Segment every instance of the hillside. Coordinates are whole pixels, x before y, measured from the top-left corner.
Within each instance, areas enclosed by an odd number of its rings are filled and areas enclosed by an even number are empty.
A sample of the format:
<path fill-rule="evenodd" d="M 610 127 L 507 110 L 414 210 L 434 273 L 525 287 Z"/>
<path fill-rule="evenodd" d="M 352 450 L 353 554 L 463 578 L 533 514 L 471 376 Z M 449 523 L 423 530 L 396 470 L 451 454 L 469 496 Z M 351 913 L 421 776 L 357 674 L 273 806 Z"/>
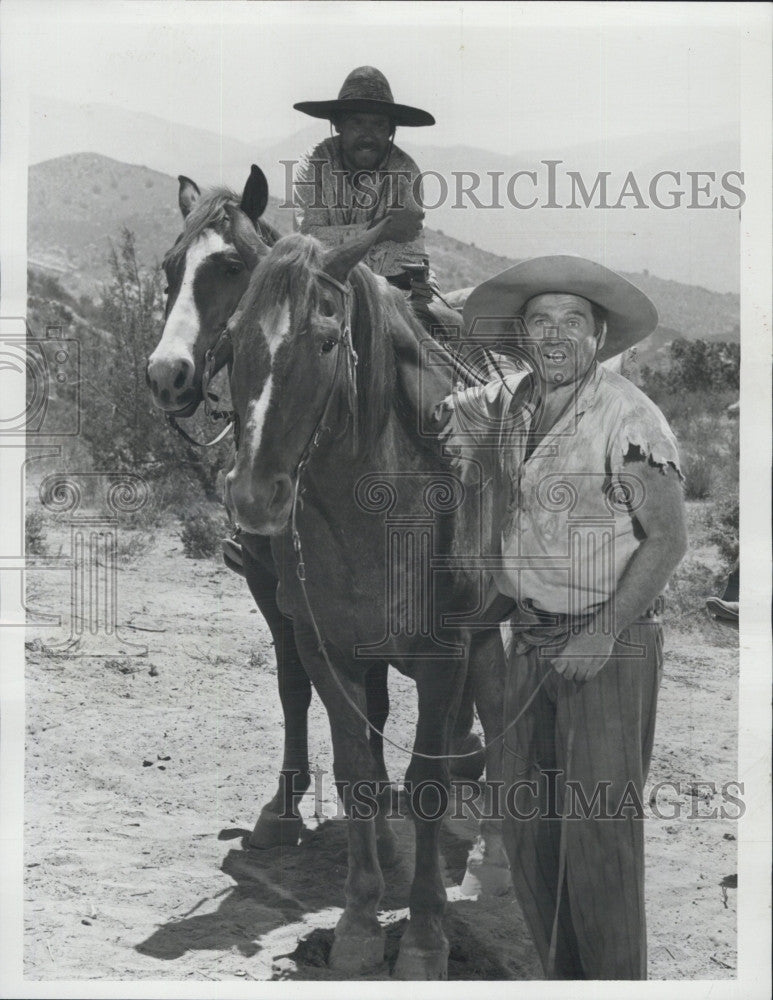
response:
<path fill-rule="evenodd" d="M 32 267 L 57 277 L 63 286 L 74 295 L 95 296 L 108 272 L 109 246 L 125 225 L 135 233 L 140 259 L 150 266 L 158 262 L 180 231 L 176 178 L 148 168 L 125 163 L 92 153 L 77 153 L 33 165 L 29 171 L 28 216 L 29 262 Z M 659 278 L 646 273 L 627 275 L 652 297 L 660 312 L 662 328 L 654 336 L 653 349 L 667 345 L 675 333 L 684 337 L 738 340 L 739 297 L 732 293 L 721 294 L 699 287 Z M 427 231 L 427 247 L 442 289 L 447 290 L 476 284 L 514 262 L 431 229 Z M 278 200 L 272 199 L 265 217 L 282 232 L 291 230 L 290 212 L 280 209 Z"/>
<path fill-rule="evenodd" d="M 469 145 L 435 146 L 433 130 L 400 129 L 397 141 L 429 175 L 425 181 L 429 226 L 466 243 L 472 243 L 496 255 L 526 257 L 562 249 L 596 258 L 605 254 L 624 272 L 644 271 L 718 291 L 739 291 L 740 212 L 734 211 L 690 211 L 688 171 L 711 171 L 717 176 L 740 168 L 739 137 L 733 128 L 679 132 L 662 131 L 626 136 L 608 136 L 605 131 L 583 144 L 544 143 L 538 131 L 515 128 L 511 148 L 502 153 Z M 106 103 L 75 104 L 39 95 L 32 98 L 30 108 L 29 163 L 34 164 L 89 149 L 124 163 L 143 165 L 167 175 L 187 174 L 203 185 L 225 183 L 239 186 L 250 161 L 262 165 L 274 195 L 285 197 L 286 169 L 282 161 L 293 160 L 327 134 L 327 127 L 288 109 L 288 133 L 272 139 L 261 138 L 262 124 L 259 108 L 242 123 L 236 137 Z M 558 162 L 557 188 L 558 204 L 571 203 L 567 170 L 579 173 L 589 190 L 598 171 L 609 171 L 609 204 L 613 204 L 630 170 L 644 191 L 650 178 L 662 170 L 679 172 L 683 204 L 675 209 L 638 211 L 629 206 L 624 210 L 594 208 L 580 211 L 519 210 L 504 200 L 505 180 L 523 170 L 535 172 L 539 206 L 545 205 L 545 159 Z M 478 195 L 483 205 L 490 204 L 492 172 L 502 174 L 498 211 L 474 211 L 458 191 L 472 173 L 480 180 Z M 528 200 L 529 182 L 522 178 L 517 197 Z M 447 186 L 447 198 L 439 194 L 438 174 Z"/>

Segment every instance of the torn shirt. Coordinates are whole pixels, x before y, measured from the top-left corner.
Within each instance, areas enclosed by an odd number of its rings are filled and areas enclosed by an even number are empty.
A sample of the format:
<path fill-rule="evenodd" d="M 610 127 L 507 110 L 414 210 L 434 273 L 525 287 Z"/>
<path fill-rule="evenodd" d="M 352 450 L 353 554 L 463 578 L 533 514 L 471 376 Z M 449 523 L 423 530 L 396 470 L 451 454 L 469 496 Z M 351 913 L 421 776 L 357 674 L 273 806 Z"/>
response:
<path fill-rule="evenodd" d="M 635 516 L 644 499 L 644 484 L 629 459 L 642 458 L 666 472 L 671 465 L 681 477 L 677 442 L 663 415 L 653 402 L 624 377 L 598 365 L 571 405 L 525 459 L 528 434 L 535 412 L 531 376 L 520 372 L 501 381 L 453 395 L 458 425 L 463 427 L 467 454 L 472 439 L 480 457 L 480 448 L 489 450 L 488 464 L 495 467 L 501 529 L 501 557 L 490 578 L 498 591 L 516 600 L 528 600 L 543 611 L 577 616 L 601 607 L 611 598 L 625 569 L 644 538 Z M 490 461 L 493 448 L 497 462 Z"/>

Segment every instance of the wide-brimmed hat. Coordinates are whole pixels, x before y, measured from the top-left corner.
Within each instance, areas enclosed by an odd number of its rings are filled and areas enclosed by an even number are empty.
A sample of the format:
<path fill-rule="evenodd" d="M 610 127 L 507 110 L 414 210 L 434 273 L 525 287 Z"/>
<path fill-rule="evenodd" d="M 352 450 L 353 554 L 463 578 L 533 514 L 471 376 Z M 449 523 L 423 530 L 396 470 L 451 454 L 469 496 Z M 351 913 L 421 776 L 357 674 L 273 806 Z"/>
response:
<path fill-rule="evenodd" d="M 526 303 L 535 296 L 550 293 L 575 294 L 605 309 L 607 313 L 607 336 L 598 356 L 602 361 L 620 354 L 652 333 L 658 325 L 658 313 L 652 301 L 638 287 L 618 273 L 594 261 L 570 254 L 555 254 L 528 259 L 507 269 L 477 286 L 468 297 L 464 307 L 465 326 L 475 338 L 474 324 L 485 322 L 486 333 L 512 330 L 512 319 L 520 313 Z"/>
<path fill-rule="evenodd" d="M 348 113 L 386 114 L 395 125 L 414 127 L 435 125 L 435 118 L 426 111 L 395 102 L 387 78 L 377 69 L 368 65 L 354 69 L 346 78 L 336 100 L 302 102 L 293 105 L 295 109 L 316 118 L 329 119 Z"/>

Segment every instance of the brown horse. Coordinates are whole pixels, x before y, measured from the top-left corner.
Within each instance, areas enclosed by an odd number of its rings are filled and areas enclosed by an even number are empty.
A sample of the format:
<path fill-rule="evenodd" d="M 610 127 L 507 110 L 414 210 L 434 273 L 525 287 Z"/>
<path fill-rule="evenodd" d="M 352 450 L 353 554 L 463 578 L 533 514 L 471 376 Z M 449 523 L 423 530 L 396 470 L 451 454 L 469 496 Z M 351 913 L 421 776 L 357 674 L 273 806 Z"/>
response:
<path fill-rule="evenodd" d="M 186 228 L 163 259 L 168 288 L 163 335 L 148 361 L 147 378 L 157 406 L 175 418 L 191 417 L 203 400 L 203 377 L 207 352 L 215 349 L 214 372 L 229 360 L 229 353 L 216 350 L 219 339 L 239 304 L 257 259 L 255 236 L 268 245 L 274 245 L 279 234 L 261 219 L 268 200 L 268 185 L 262 172 L 254 164 L 241 197 L 226 189 L 217 189 L 203 196 L 195 182 L 181 175 L 178 202 Z M 268 539 L 257 535 L 244 536 L 244 573 L 251 592 L 271 632 L 276 656 L 278 685 L 284 720 L 284 753 L 276 794 L 262 809 L 250 839 L 253 848 L 297 844 L 303 824 L 296 803 L 310 785 L 307 720 L 312 687 L 296 647 L 291 620 L 280 612 L 276 599 L 278 576 Z M 387 663 L 374 660 L 366 682 L 371 749 L 385 778 L 382 732 L 388 717 Z M 467 696 L 457 722 L 459 752 L 470 752 L 481 745 L 468 735 L 472 720 L 472 700 Z M 479 757 L 460 759 L 457 772 L 477 778 L 482 766 Z"/>
<path fill-rule="evenodd" d="M 482 567 L 493 522 L 489 484 L 471 469 L 464 485 L 453 473 L 439 443 L 429 414 L 452 387 L 457 372 L 450 356 L 438 343 L 422 358 L 423 333 L 400 295 L 358 262 L 377 235 L 377 227 L 351 244 L 326 252 L 314 238 L 298 235 L 284 237 L 270 251 L 255 238 L 255 252 L 262 256 L 233 326 L 232 396 L 241 432 L 237 461 L 226 480 L 226 503 L 245 530 L 271 536 L 276 563 L 298 568 L 281 581 L 279 605 L 294 620 L 296 645 L 327 710 L 333 739 L 335 776 L 349 820 L 349 863 L 345 910 L 336 928 L 330 965 L 342 971 L 364 971 L 383 960 L 383 936 L 376 914 L 384 886 L 377 848 L 389 838 L 379 768 L 366 738 L 366 676 L 374 659 L 383 658 L 416 680 L 420 716 L 406 781 L 416 828 L 416 868 L 410 896 L 410 925 L 402 940 L 395 975 L 413 980 L 446 976 L 448 947 L 441 923 L 447 897 L 439 867 L 439 826 L 449 787 L 447 760 L 453 715 L 469 670 L 487 740 L 501 727 L 502 644 L 496 627 L 469 627 L 482 603 Z"/>

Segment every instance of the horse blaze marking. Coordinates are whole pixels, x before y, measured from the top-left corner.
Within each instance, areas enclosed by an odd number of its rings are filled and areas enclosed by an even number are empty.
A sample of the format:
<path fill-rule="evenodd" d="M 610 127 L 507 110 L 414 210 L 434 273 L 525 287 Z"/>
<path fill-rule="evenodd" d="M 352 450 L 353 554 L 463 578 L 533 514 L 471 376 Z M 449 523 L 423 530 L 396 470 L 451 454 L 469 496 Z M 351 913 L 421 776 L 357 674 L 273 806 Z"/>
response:
<path fill-rule="evenodd" d="M 262 438 L 263 428 L 270 401 L 273 385 L 273 380 L 270 374 L 258 399 L 251 403 L 245 435 L 251 459 L 254 463 L 257 458 Z"/>
<path fill-rule="evenodd" d="M 271 396 L 273 388 L 273 378 L 270 374 L 258 398 L 250 404 L 246 433 L 248 440 L 250 456 L 252 461 L 256 460 L 259 452 L 266 415 L 271 402 Z M 277 310 L 273 310 L 260 323 L 261 330 L 270 332 L 264 334 L 272 362 L 278 348 L 290 331 L 290 303 L 287 299 Z"/>
<path fill-rule="evenodd" d="M 166 322 L 161 340 L 151 359 L 158 360 L 169 352 L 176 358 L 181 347 L 189 354 L 192 362 L 194 348 L 199 331 L 200 319 L 194 296 L 194 287 L 196 275 L 202 263 L 210 256 L 225 249 L 226 245 L 221 235 L 213 231 L 207 231 L 195 242 L 186 255 L 184 273 L 179 292 L 171 312 Z"/>

